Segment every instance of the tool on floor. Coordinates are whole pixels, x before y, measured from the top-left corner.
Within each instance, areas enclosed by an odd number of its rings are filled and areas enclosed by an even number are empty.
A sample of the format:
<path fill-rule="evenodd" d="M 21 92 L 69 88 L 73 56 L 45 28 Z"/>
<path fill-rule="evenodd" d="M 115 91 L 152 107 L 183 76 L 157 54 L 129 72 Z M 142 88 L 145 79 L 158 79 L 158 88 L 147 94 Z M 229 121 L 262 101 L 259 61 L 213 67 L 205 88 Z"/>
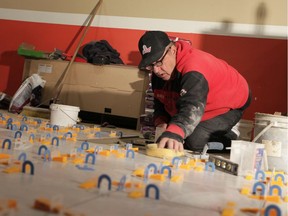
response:
<path fill-rule="evenodd" d="M 239 165 L 238 164 L 233 162 L 228 159 L 221 156 L 211 155 L 209 155 L 209 161 L 214 163 L 216 169 L 233 175 L 238 175 L 238 169 Z"/>
<path fill-rule="evenodd" d="M 216 169 L 230 174 L 237 175 L 238 175 L 238 164 L 233 162 L 228 159 L 221 156 L 218 156 L 210 154 L 207 153 L 208 150 L 222 150 L 224 149 L 224 145 L 222 143 L 218 142 L 208 142 L 204 147 L 202 152 L 200 153 L 195 152 L 191 151 L 186 151 L 186 156 L 203 160 L 214 163 Z"/>
<path fill-rule="evenodd" d="M 224 145 L 222 143 L 218 142 L 208 142 L 204 147 L 202 152 L 198 153 L 200 152 L 189 151 L 185 151 L 191 154 L 193 158 L 201 159 L 206 160 L 208 160 L 209 156 L 209 154 L 207 154 L 207 151 L 210 150 L 222 150 L 224 149 Z"/>

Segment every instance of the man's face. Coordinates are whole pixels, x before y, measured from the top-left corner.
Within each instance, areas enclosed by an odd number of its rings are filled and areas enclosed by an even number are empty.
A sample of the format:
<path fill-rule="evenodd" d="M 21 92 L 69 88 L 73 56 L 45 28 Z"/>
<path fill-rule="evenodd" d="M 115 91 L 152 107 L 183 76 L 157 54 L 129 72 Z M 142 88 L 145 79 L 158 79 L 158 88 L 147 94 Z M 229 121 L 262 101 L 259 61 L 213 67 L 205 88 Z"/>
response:
<path fill-rule="evenodd" d="M 172 44 L 171 46 L 171 44 L 166 47 L 165 51 L 160 59 L 147 66 L 146 69 L 153 72 L 157 76 L 162 79 L 167 81 L 168 80 L 170 79 L 175 67 L 176 63 L 176 47 Z"/>

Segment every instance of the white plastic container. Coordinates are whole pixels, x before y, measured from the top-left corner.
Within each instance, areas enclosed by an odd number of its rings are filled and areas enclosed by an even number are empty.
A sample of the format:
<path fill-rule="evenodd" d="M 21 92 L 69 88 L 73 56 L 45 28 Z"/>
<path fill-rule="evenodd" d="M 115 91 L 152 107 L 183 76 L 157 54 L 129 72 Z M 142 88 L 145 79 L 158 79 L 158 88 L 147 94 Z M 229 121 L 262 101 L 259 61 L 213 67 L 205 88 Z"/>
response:
<path fill-rule="evenodd" d="M 230 160 L 235 163 L 239 164 L 238 171 L 238 175 L 242 176 L 243 175 L 247 174 L 247 172 L 254 172 L 258 170 L 265 170 L 266 162 L 266 156 L 264 151 L 266 147 L 262 144 L 251 142 L 239 140 L 232 140 L 230 156 Z"/>
<path fill-rule="evenodd" d="M 78 114 L 80 110 L 80 108 L 75 106 L 71 106 L 58 104 L 51 104 L 50 107 L 51 112 L 50 117 L 50 123 L 53 125 L 55 125 L 67 127 L 77 124 L 78 120 Z"/>
<path fill-rule="evenodd" d="M 269 170 L 284 171 L 288 174 L 288 117 L 286 116 L 268 114 L 260 113 L 255 113 L 255 118 L 254 135 L 253 142 L 262 143 L 264 144 L 267 155 L 268 162 L 268 166 Z"/>

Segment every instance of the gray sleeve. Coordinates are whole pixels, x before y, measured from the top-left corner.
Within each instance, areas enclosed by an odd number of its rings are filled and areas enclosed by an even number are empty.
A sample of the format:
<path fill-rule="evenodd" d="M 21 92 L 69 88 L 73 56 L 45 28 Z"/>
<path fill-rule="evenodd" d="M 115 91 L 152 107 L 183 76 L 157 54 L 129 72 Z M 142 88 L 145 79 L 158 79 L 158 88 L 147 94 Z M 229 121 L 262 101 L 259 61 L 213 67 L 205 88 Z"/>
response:
<path fill-rule="evenodd" d="M 178 126 L 183 130 L 185 134 L 185 138 L 190 135 L 191 135 L 195 128 L 201 120 L 204 113 L 205 108 L 209 89 L 207 80 L 205 78 L 201 73 L 192 71 L 194 72 L 189 72 L 185 74 L 182 78 L 181 83 L 180 97 L 177 102 L 176 105 L 178 112 L 171 120 L 170 123 L 174 124 Z"/>

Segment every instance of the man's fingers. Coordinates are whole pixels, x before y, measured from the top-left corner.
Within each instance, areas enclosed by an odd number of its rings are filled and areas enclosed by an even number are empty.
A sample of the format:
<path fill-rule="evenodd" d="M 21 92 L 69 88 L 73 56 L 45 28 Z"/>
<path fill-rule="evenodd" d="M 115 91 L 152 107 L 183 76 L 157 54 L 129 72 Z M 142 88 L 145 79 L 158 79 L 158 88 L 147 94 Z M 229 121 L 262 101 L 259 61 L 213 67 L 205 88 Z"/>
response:
<path fill-rule="evenodd" d="M 167 143 L 168 138 L 162 138 L 159 143 L 158 146 L 158 148 L 164 148 L 166 145 L 166 141 Z"/>
<path fill-rule="evenodd" d="M 180 152 L 184 151 L 184 147 L 182 143 L 179 142 L 177 147 L 176 151 L 180 151 Z"/>
<path fill-rule="evenodd" d="M 175 149 L 175 140 L 171 139 L 170 138 L 167 142 L 167 148 L 170 149 Z"/>
<path fill-rule="evenodd" d="M 158 148 L 165 148 L 165 147 L 169 149 L 174 149 L 176 151 L 184 151 L 184 148 L 182 143 L 176 140 L 167 138 L 162 138 L 159 143 L 158 146 Z"/>

